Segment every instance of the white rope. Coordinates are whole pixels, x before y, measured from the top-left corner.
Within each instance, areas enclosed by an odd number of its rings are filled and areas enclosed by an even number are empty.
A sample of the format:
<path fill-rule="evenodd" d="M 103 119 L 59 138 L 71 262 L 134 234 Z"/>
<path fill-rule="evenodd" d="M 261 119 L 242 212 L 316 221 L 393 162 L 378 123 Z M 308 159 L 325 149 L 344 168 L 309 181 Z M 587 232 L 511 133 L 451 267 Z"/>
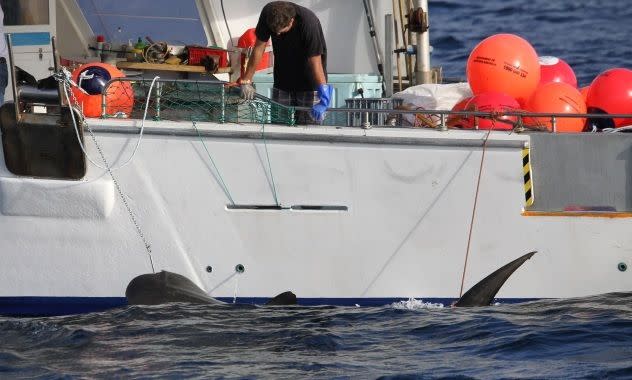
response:
<path fill-rule="evenodd" d="M 624 132 L 632 130 L 632 125 L 627 125 L 629 126 L 624 126 L 616 128 L 609 128 L 603 129 L 603 132 L 612 133 Z"/>
<path fill-rule="evenodd" d="M 144 132 L 144 124 L 147 114 L 152 91 L 155 83 L 161 77 L 155 76 L 152 81 L 148 93 L 138 138 L 134 149 L 127 161 L 117 167 L 108 168 L 107 166 L 102 166 L 96 163 L 89 155 L 81 139 L 76 119 L 73 111 L 71 115 L 73 122 L 73 124 L 80 147 L 88 161 L 98 168 L 105 170 L 115 171 L 120 169 L 131 163 L 139 148 Z M 64 94 L 69 104 L 72 104 L 68 92 L 68 88 L 73 85 L 80 89 L 82 88 L 76 85 L 70 77 L 70 73 L 64 68 L 63 70 L 64 74 Z"/>
<path fill-rule="evenodd" d="M 70 111 L 79 145 L 85 155 L 91 163 L 98 167 L 106 170 L 109 174 L 137 232 L 145 247 L 153 274 L 155 271 L 153 260 L 151 246 L 143 231 L 124 194 L 120 185 L 113 172 L 113 169 L 109 165 L 102 148 L 96 139 L 96 137 L 89 125 L 85 124 L 88 130 L 98 152 L 105 166 L 103 167 L 95 163 L 88 155 L 82 143 L 80 134 L 77 125 L 68 90 L 71 84 L 77 86 L 70 77 L 67 69 L 63 68 L 62 73 L 56 78 L 63 82 L 64 93 L 70 106 Z M 131 161 L 136 153 L 142 137 L 144 124 L 144 118 L 146 117 L 151 91 L 155 82 L 160 77 L 155 77 L 150 88 L 144 116 L 138 141 L 134 151 L 127 162 L 115 169 L 121 168 Z M 76 99 L 73 93 L 73 99 L 76 105 Z"/>

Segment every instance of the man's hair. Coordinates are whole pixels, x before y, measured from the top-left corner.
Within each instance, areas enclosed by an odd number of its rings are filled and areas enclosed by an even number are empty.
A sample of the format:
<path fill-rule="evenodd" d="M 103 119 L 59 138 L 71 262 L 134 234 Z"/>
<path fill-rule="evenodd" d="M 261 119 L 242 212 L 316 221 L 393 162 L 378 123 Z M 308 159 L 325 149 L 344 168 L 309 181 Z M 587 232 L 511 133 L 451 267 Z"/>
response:
<path fill-rule="evenodd" d="M 267 16 L 266 21 L 268 26 L 273 33 L 276 33 L 280 30 L 288 26 L 290 22 L 290 20 L 296 16 L 296 9 L 293 3 L 283 1 L 274 1 L 269 3 L 270 11 Z"/>

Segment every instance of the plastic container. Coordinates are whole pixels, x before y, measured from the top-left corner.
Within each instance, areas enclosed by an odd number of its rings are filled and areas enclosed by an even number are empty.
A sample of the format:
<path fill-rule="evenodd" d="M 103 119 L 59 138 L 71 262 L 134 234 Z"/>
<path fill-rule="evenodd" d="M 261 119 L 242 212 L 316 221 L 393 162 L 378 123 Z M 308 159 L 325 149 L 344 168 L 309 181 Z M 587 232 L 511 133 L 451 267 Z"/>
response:
<path fill-rule="evenodd" d="M 219 48 L 204 47 L 196 46 L 186 46 L 189 55 L 188 60 L 188 65 L 201 65 L 201 61 L 203 57 L 208 56 L 217 56 L 219 59 L 219 67 L 229 67 L 228 58 L 228 53 L 226 50 Z"/>
<path fill-rule="evenodd" d="M 345 100 L 352 98 L 361 98 L 360 92 L 357 90 L 362 89 L 364 98 L 378 98 L 382 96 L 382 81 L 381 76 L 369 74 L 350 74 L 330 73 L 328 76 L 328 83 L 334 87 L 332 106 L 338 108 L 345 107 Z M 273 85 L 273 74 L 260 74 L 254 74 L 253 81 L 256 85 L 257 93 L 267 97 L 271 97 Z"/>
<path fill-rule="evenodd" d="M 402 126 L 402 121 L 401 114 L 391 114 L 384 112 L 366 112 L 349 112 L 347 115 L 347 126 L 358 126 L 362 127 L 375 126 Z M 368 110 L 368 109 L 383 110 L 391 110 L 403 104 L 402 99 L 394 98 L 352 98 L 346 100 L 346 108 L 354 108 Z"/>
<path fill-rule="evenodd" d="M 134 46 L 135 49 L 139 50 L 142 55 L 143 50 L 147 45 L 144 43 L 140 37 L 138 37 L 138 39 Z"/>

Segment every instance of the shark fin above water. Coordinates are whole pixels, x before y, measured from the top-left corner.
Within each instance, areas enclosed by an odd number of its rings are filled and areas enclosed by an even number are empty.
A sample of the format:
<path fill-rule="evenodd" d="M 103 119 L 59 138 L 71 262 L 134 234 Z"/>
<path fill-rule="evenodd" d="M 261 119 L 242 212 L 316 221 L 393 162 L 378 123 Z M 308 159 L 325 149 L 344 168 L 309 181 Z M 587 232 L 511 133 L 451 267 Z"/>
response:
<path fill-rule="evenodd" d="M 466 307 L 489 306 L 492 302 L 500 289 L 507 280 L 524 262 L 532 257 L 538 251 L 532 251 L 509 263 L 498 269 L 477 283 L 464 294 L 459 299 L 453 306 L 458 307 Z"/>
<path fill-rule="evenodd" d="M 276 296 L 268 301 L 267 301 L 265 305 L 270 306 L 275 306 L 296 305 L 297 303 L 297 299 L 296 295 L 292 292 L 290 291 L 286 291 Z"/>
<path fill-rule="evenodd" d="M 158 273 L 145 274 L 137 276 L 128 284 L 125 294 L 129 305 L 155 305 L 173 302 L 183 302 L 201 304 L 221 304 L 221 302 L 209 296 L 199 287 L 186 277 L 178 274 L 166 271 L 162 271 Z"/>
<path fill-rule="evenodd" d="M 207 293 L 186 277 L 176 273 L 165 271 L 157 273 L 146 274 L 140 275 L 131 280 L 126 289 L 125 295 L 129 305 L 156 305 L 175 302 L 179 302 L 201 304 L 226 304 L 211 297 Z M 278 295 L 270 300 L 266 305 L 296 305 L 296 296 L 291 292 L 287 291 Z"/>
<path fill-rule="evenodd" d="M 137 276 L 128 284 L 125 294 L 129 305 L 155 305 L 176 302 L 181 302 L 201 304 L 225 304 L 211 297 L 203 290 L 186 277 L 172 272 L 162 271 L 158 273 L 145 274 Z M 458 307 L 466 307 L 489 306 L 505 282 L 524 262 L 532 257 L 538 251 L 532 251 L 498 269 L 470 288 L 453 306 Z M 275 296 L 265 304 L 269 306 L 290 305 L 297 305 L 297 299 L 294 293 L 288 291 Z"/>

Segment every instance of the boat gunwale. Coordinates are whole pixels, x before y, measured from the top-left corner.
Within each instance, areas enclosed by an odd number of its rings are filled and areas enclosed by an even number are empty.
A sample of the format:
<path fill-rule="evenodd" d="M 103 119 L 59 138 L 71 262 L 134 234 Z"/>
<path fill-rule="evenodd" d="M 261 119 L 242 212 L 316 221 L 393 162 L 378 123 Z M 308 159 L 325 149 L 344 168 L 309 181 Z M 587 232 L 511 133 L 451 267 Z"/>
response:
<path fill-rule="evenodd" d="M 262 140 L 274 140 L 382 145 L 403 145 L 472 147 L 521 148 L 528 146 L 529 138 L 528 134 L 521 134 L 504 131 L 462 130 L 452 130 L 444 131 L 428 128 L 407 128 L 389 127 L 365 129 L 359 128 L 312 125 L 298 126 L 290 126 L 271 124 L 242 124 L 182 121 L 152 121 L 146 120 L 144 128 L 144 135 L 184 137 Z M 119 119 L 86 119 L 94 133 L 139 134 L 141 127 L 141 120 Z"/>

